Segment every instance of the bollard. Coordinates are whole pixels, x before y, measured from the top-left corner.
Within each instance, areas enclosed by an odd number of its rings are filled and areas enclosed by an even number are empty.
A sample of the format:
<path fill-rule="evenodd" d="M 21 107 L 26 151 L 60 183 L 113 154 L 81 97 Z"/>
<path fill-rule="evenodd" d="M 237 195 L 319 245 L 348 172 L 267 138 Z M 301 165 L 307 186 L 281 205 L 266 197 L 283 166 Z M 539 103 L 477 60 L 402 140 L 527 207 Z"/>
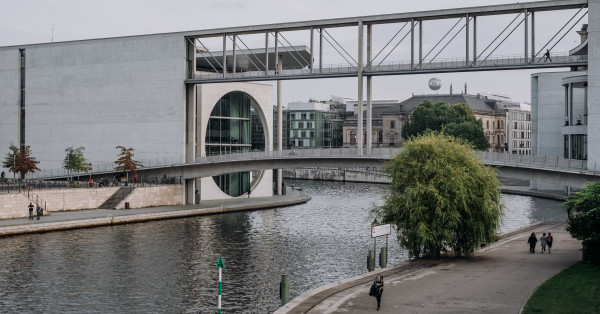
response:
<path fill-rule="evenodd" d="M 290 282 L 289 275 L 285 273 L 282 277 L 280 284 L 280 292 L 281 306 L 283 306 L 289 302 L 289 294 Z"/>
<path fill-rule="evenodd" d="M 382 247 L 381 250 L 379 257 L 379 264 L 381 268 L 385 268 L 387 265 L 387 249 L 386 247 Z"/>
<path fill-rule="evenodd" d="M 369 250 L 367 261 L 367 267 L 369 272 L 374 271 L 375 267 L 375 251 L 373 250 Z"/>

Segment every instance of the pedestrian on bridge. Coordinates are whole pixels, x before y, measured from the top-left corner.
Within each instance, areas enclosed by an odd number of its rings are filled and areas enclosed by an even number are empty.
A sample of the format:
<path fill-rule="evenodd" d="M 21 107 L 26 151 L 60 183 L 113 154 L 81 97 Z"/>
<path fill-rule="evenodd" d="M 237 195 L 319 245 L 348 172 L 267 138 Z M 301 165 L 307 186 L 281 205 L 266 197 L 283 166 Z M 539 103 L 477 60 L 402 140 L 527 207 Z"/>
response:
<path fill-rule="evenodd" d="M 546 236 L 546 240 L 548 247 L 548 252 L 550 255 L 551 251 L 551 250 L 553 242 L 553 237 L 552 237 L 550 232 L 549 231 L 547 238 Z"/>
<path fill-rule="evenodd" d="M 544 55 L 545 59 L 544 58 L 544 62 L 547 62 L 549 60 L 551 63 L 552 61 L 552 60 L 550 56 L 550 52 L 548 48 L 546 52 Z"/>
<path fill-rule="evenodd" d="M 533 254 L 535 253 L 535 249 L 537 241 L 536 235 L 533 231 L 527 241 L 530 246 L 530 253 Z"/>

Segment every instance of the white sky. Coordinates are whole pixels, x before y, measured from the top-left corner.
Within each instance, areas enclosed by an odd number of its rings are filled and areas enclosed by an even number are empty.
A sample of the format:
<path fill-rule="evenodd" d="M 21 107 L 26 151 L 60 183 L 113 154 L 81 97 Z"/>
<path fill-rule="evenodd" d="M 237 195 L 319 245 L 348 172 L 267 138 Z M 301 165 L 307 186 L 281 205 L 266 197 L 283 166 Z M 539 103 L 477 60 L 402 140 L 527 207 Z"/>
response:
<path fill-rule="evenodd" d="M 460 0 L 456 1 L 440 0 L 411 1 L 387 0 L 251 0 L 68 0 L 0 0 L 0 46 L 50 42 L 54 26 L 54 41 L 64 41 L 195 30 L 274 23 L 419 11 L 486 5 L 512 3 L 506 0 Z M 413 94 L 431 93 L 426 84 L 431 77 L 441 78 L 443 86 L 439 93 L 448 93 L 451 82 L 455 93 L 462 91 L 466 82 L 470 93 L 495 93 L 509 96 L 515 101 L 530 101 L 530 74 L 543 70 L 524 71 L 505 71 L 374 77 L 373 82 L 373 99 L 406 99 Z M 356 78 L 284 81 L 284 102 L 305 101 L 312 97 L 326 100 L 332 95 L 356 98 Z M 540 13 L 536 15 L 536 47 L 541 47 L 576 11 L 557 13 Z M 478 18 L 478 48 L 480 52 L 507 24 L 514 16 L 503 18 Z M 457 20 L 424 24 L 424 55 Z M 523 48 L 522 24 L 494 55 L 503 54 L 522 54 Z M 374 53 L 383 47 L 401 25 L 395 25 L 374 29 Z M 464 58 L 464 31 L 448 47 L 440 57 L 449 58 Z M 580 23 L 587 23 L 586 16 L 552 52 L 565 52 L 579 44 L 579 36 L 573 31 L 581 29 Z M 354 29 L 330 30 L 336 39 L 351 48 L 356 46 Z M 410 56 L 402 46 L 386 61 L 405 60 Z M 308 45 L 308 38 L 289 34 L 291 43 Z M 329 61 L 338 64 L 342 59 Z M 258 47 L 265 44 L 256 40 Z M 251 37 L 246 42 L 255 43 Z"/>

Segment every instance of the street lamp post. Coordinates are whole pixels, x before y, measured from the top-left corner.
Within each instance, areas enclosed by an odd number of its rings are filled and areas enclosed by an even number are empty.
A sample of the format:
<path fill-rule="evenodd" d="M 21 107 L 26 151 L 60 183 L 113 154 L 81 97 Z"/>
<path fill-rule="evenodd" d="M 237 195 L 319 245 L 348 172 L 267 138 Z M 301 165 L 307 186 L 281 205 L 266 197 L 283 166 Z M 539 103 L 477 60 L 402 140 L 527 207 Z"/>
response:
<path fill-rule="evenodd" d="M 19 149 L 17 147 L 16 148 L 12 142 L 11 141 L 9 148 L 12 152 L 13 150 L 13 184 L 16 180 L 16 175 L 15 177 L 16 169 L 16 155 Z"/>
<path fill-rule="evenodd" d="M 66 148 L 65 151 L 68 155 L 69 154 L 73 151 L 73 145 L 71 146 Z M 71 175 L 71 171 L 70 169 L 66 169 L 69 171 L 69 179 L 70 183 L 72 180 Z M 70 168 L 71 159 L 71 156 L 68 156 L 68 162 Z"/>

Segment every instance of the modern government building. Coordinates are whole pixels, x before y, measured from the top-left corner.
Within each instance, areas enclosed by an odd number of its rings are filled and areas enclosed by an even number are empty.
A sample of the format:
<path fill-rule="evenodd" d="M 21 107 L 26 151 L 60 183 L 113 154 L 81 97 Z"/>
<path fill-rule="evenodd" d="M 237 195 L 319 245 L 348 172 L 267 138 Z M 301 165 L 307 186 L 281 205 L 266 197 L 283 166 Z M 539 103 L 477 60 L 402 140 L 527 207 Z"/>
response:
<path fill-rule="evenodd" d="M 136 149 L 134 159 L 150 164 L 162 161 L 191 162 L 202 156 L 256 150 L 271 150 L 273 146 L 273 89 L 271 85 L 243 83 L 207 84 L 187 86 L 184 81 L 194 72 L 196 49 L 182 33 L 162 34 L 0 47 L 0 143 L 3 157 L 9 150 L 9 145 L 31 147 L 32 155 L 39 160 L 41 169 L 61 169 L 66 149 L 72 147 L 85 147 L 84 155 L 93 165 L 94 169 L 103 165 L 113 168 L 118 155 L 117 145 Z M 216 199 L 244 195 L 252 188 L 252 196 L 268 196 L 273 194 L 273 171 L 264 171 L 259 174 L 239 173 L 194 180 L 185 183 L 186 202 L 192 202 L 193 194 L 200 194 L 200 199 Z M 256 116 L 263 126 L 253 130 L 261 132 L 262 144 L 258 147 L 252 143 L 252 115 Z"/>
<path fill-rule="evenodd" d="M 273 85 L 252 83 L 185 84 L 185 80 L 200 72 L 210 71 L 205 61 L 207 51 L 198 49 L 183 33 L 161 34 L 0 47 L 0 150 L 3 156 L 9 151 L 9 145 L 29 146 L 41 169 L 61 169 L 67 147 L 85 147 L 85 156 L 97 169 L 103 165 L 113 166 L 118 154 L 117 145 L 135 148 L 135 159 L 151 164 L 161 161 L 194 162 L 203 156 L 241 152 L 272 150 L 277 146 Z M 376 145 L 397 146 L 401 144 L 400 131 L 416 105 L 426 99 L 452 103 L 467 102 L 482 121 L 492 151 L 529 155 L 548 155 L 587 160 L 587 68 L 563 72 L 545 72 L 532 75 L 532 113 L 518 109 L 508 116 L 498 102 L 479 95 L 462 94 L 430 96 L 416 96 L 404 101 L 385 102 L 374 108 L 374 128 L 370 136 Z M 290 106 L 283 121 L 283 146 L 332 147 L 343 145 L 356 145 L 357 116 L 349 110 L 343 110 L 338 99 L 327 104 L 316 101 Z M 186 181 L 184 194 L 185 202 L 191 203 L 198 198 L 206 200 L 241 196 L 251 191 L 253 196 L 273 196 L 277 171 L 236 173 Z M 580 32 L 582 43 L 571 51 L 572 55 L 587 55 L 587 30 L 585 25 Z M 237 61 L 226 63 L 241 70 L 251 60 L 238 56 Z M 289 51 L 280 49 L 278 58 L 285 69 Z M 304 46 L 295 49 L 310 59 L 310 54 Z M 230 59 L 228 51 L 216 53 Z M 268 63 L 269 70 L 276 71 L 275 65 Z"/>

